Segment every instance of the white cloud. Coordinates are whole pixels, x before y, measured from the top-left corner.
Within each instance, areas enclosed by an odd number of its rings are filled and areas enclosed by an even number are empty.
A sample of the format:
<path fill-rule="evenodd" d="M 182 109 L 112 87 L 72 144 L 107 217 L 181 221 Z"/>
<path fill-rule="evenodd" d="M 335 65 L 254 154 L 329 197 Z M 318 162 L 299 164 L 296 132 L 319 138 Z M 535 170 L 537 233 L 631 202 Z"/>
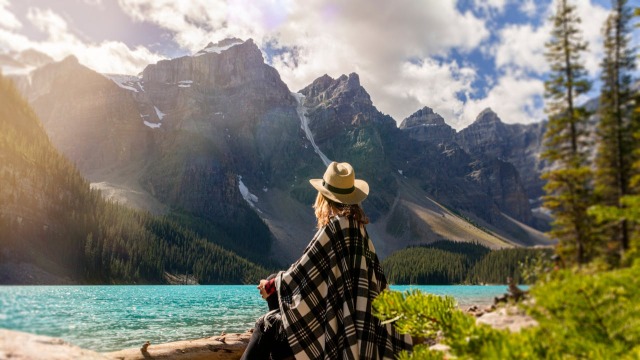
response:
<path fill-rule="evenodd" d="M 13 30 L 21 28 L 22 26 L 21 22 L 17 19 L 15 15 L 6 8 L 10 5 L 9 4 L 8 0 L 0 0 L 0 27 L 6 29 Z"/>
<path fill-rule="evenodd" d="M 357 71 L 363 84 L 380 110 L 389 114 L 399 121 L 424 105 L 433 106 L 444 104 L 444 98 L 453 102 L 446 107 L 459 112 L 462 106 L 455 96 L 456 92 L 469 92 L 469 74 L 459 75 L 467 71 L 449 63 L 440 64 L 430 59 L 435 55 L 446 56 L 453 47 L 463 53 L 476 49 L 489 34 L 484 21 L 476 17 L 470 12 L 460 13 L 453 1 L 437 1 L 428 3 L 406 0 L 392 2 L 380 0 L 360 0 L 345 2 L 274 0 L 257 1 L 249 3 L 240 0 L 218 1 L 195 0 L 188 3 L 165 0 L 119 0 L 120 7 L 135 20 L 151 22 L 172 32 L 174 40 L 184 48 L 197 51 L 210 41 L 217 41 L 225 37 L 236 36 L 245 39 L 251 37 L 260 47 L 269 42 L 277 47 L 297 49 L 295 56 L 288 52 L 274 56 L 272 63 L 292 91 L 297 91 L 325 73 L 335 77 Z M 423 63 L 418 67 L 410 65 L 409 59 Z M 429 92 L 430 87 L 441 87 Z"/>
<path fill-rule="evenodd" d="M 502 13 L 507 3 L 507 0 L 474 0 L 474 6 L 479 9 L 485 12 L 496 11 L 499 13 Z"/>
<path fill-rule="evenodd" d="M 534 98 L 540 99 L 544 93 L 543 82 L 538 78 L 550 69 L 544 56 L 545 50 L 545 44 L 551 36 L 552 23 L 548 19 L 536 28 L 529 24 L 507 25 L 498 32 L 498 43 L 492 47 L 496 67 L 500 75 L 499 79 L 484 99 L 471 100 L 465 107 L 464 115 L 461 121 L 467 124 L 472 121 L 477 113 L 486 107 L 491 107 L 506 122 L 520 122 L 524 123 L 544 119 L 541 102 L 534 102 Z M 589 49 L 581 58 L 591 78 L 596 78 L 598 74 L 603 51 L 601 29 L 608 14 L 607 10 L 586 0 L 579 0 L 574 3 L 582 20 L 580 27 L 584 40 L 589 41 Z M 555 0 L 548 5 L 544 15 L 547 19 L 556 10 L 557 0 Z"/>
<path fill-rule="evenodd" d="M 70 55 L 76 56 L 81 63 L 99 72 L 133 74 L 140 72 L 147 64 L 156 62 L 162 59 L 163 57 L 150 51 L 146 48 L 141 46 L 132 49 L 123 43 L 116 41 L 104 41 L 100 43 L 88 43 L 81 40 L 71 32 L 67 23 L 61 16 L 49 9 L 42 9 L 33 7 L 28 9 L 26 17 L 35 27 L 46 35 L 46 39 L 41 41 L 34 41 L 14 31 L 0 29 L 0 48 L 4 51 L 20 51 L 32 48 L 43 52 L 58 60 Z"/>
<path fill-rule="evenodd" d="M 495 63 L 498 68 L 512 68 L 541 74 L 549 70 L 544 57 L 546 41 L 550 40 L 552 25 L 548 19 L 542 25 L 535 28 L 530 24 L 508 25 L 501 29 L 499 33 L 499 42 L 495 47 Z M 591 76 L 597 76 L 603 52 L 601 29 L 608 14 L 607 10 L 586 0 L 579 0 L 575 2 L 578 14 L 582 20 L 580 27 L 584 38 L 589 44 L 588 52 L 583 55 L 583 61 Z M 556 0 L 549 5 L 545 17 L 546 19 L 556 10 Z"/>
<path fill-rule="evenodd" d="M 485 98 L 478 100 L 470 100 L 465 104 L 463 114 L 456 127 L 461 129 L 472 123 L 480 112 L 488 107 L 495 111 L 504 123 L 529 123 L 541 120 L 544 115 L 542 108 L 535 101 L 542 96 L 544 89 L 544 85 L 542 80 L 527 77 L 523 77 L 515 74 L 508 74 L 501 77 L 496 84 L 489 92 Z"/>
<path fill-rule="evenodd" d="M 59 15 L 48 9 L 43 10 L 43 9 L 32 7 L 28 9 L 27 18 L 38 30 L 47 34 L 51 41 L 69 41 L 74 37 L 68 30 L 67 22 Z"/>
<path fill-rule="evenodd" d="M 335 78 L 342 74 L 356 72 L 378 108 L 399 121 L 423 106 L 430 106 L 443 115 L 448 122 L 458 128 L 467 124 L 485 107 L 490 106 L 507 122 L 538 120 L 543 116 L 535 101 L 544 93 L 539 78 L 547 69 L 543 46 L 549 36 L 550 26 L 548 20 L 536 27 L 530 24 L 504 25 L 491 20 L 497 14 L 503 14 L 508 4 L 516 6 L 527 15 L 548 17 L 557 0 L 552 0 L 550 5 L 543 5 L 532 0 L 515 3 L 510 0 L 474 0 L 472 5 L 480 10 L 481 18 L 476 17 L 471 11 L 460 12 L 455 1 L 413 1 L 355 0 L 347 2 L 327 0 L 258 0 L 249 2 L 242 0 L 117 0 L 120 7 L 132 20 L 155 24 L 182 48 L 195 52 L 210 42 L 233 36 L 244 39 L 251 38 L 264 49 L 266 44 L 296 51 L 280 53 L 271 62 L 292 91 L 297 91 L 325 73 Z M 84 64 L 103 72 L 137 73 L 144 65 L 158 61 L 161 57 L 144 47 L 131 48 L 118 41 L 95 43 L 83 42 L 75 35 L 62 17 L 52 11 L 34 8 L 29 10 L 27 19 L 47 35 L 44 41 L 31 41 L 16 31 L 20 21 L 0 23 L 0 49 L 23 49 L 30 46 L 50 54 L 57 59 L 73 53 Z M 602 50 L 600 30 L 607 10 L 586 0 L 576 0 L 585 36 L 591 43 L 586 65 L 593 77 L 597 73 Z M 486 98 L 477 99 L 472 85 L 479 73 L 465 61 L 457 63 L 449 56 L 453 48 L 464 58 L 466 54 L 481 47 L 486 49 L 487 56 L 494 57 L 499 76 L 489 82 Z M 489 24 L 497 33 L 498 44 L 489 44 Z M 7 15 L 7 0 L 0 0 L 0 18 Z M 461 93 L 472 99 L 465 103 L 458 98 Z M 102 0 L 82 0 L 88 3 L 102 5 Z"/>
<path fill-rule="evenodd" d="M 584 59 L 584 63 L 586 68 L 592 77 L 596 76 L 600 69 L 600 64 L 603 54 L 603 47 L 602 28 L 609 13 L 608 10 L 596 4 L 592 4 L 590 0 L 577 0 L 575 3 L 578 14 L 582 21 L 581 28 L 584 38 L 589 44 L 588 51 Z"/>
<path fill-rule="evenodd" d="M 516 25 L 508 25 L 501 29 L 498 35 L 499 42 L 495 47 L 495 61 L 496 67 L 500 69 L 509 68 L 541 74 L 548 71 L 548 65 L 544 55 L 545 51 L 545 44 L 550 38 L 551 23 L 547 22 L 543 25 L 535 28 L 530 24 Z"/>
<path fill-rule="evenodd" d="M 233 34 L 227 29 L 231 26 L 239 32 L 232 36 L 250 37 L 252 33 L 251 29 L 255 26 L 235 27 L 236 21 L 228 22 L 229 5 L 224 0 L 200 0 L 184 1 L 162 0 L 119 0 L 118 2 L 123 11 L 133 19 L 139 21 L 144 21 L 156 24 L 172 32 L 176 43 L 187 49 L 199 51 L 210 41 L 219 40 Z M 243 10 L 239 12 L 243 16 L 250 16 L 253 7 L 246 3 Z"/>
<path fill-rule="evenodd" d="M 378 84 L 383 94 L 381 98 L 377 103 L 383 108 L 389 108 L 404 115 L 395 120 L 400 121 L 423 106 L 429 106 L 446 119 L 451 126 L 460 127 L 458 120 L 464 111 L 464 103 L 458 98 L 458 94 L 465 94 L 472 91 L 471 84 L 476 76 L 475 70 L 468 68 L 461 68 L 454 62 L 440 63 L 426 58 L 420 65 L 408 62 L 404 63 L 396 75 L 397 81 L 386 84 Z"/>
<path fill-rule="evenodd" d="M 536 15 L 538 10 L 535 0 L 525 0 L 521 2 L 520 7 L 520 11 L 521 11 L 525 14 L 530 17 L 532 17 Z"/>

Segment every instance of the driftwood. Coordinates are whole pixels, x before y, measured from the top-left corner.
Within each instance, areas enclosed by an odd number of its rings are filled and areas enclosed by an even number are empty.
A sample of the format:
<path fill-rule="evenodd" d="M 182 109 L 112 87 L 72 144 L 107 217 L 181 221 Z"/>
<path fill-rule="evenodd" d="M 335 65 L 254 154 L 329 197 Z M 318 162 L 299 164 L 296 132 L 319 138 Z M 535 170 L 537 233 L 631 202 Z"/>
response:
<path fill-rule="evenodd" d="M 132 348 L 103 354 L 109 359 L 118 360 L 168 359 L 183 360 L 236 360 L 240 358 L 244 351 L 251 336 L 250 331 L 242 334 L 224 334 L 207 338 L 166 343 L 156 344 L 147 342 L 143 344 L 141 348 Z"/>

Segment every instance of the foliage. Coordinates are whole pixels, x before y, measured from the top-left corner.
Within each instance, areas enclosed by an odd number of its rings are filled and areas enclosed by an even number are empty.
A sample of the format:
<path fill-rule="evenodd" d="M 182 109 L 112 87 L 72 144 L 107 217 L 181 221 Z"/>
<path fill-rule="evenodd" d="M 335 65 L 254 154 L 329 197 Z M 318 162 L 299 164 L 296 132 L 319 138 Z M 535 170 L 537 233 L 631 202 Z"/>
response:
<path fill-rule="evenodd" d="M 520 277 L 521 275 L 520 281 L 516 281 L 517 283 L 532 284 L 536 282 L 540 277 L 551 272 L 554 268 L 559 268 L 559 264 L 554 263 L 554 255 L 552 249 L 544 249 L 537 256 L 527 257 L 523 262 L 519 263 Z"/>
<path fill-rule="evenodd" d="M 473 284 L 482 283 L 505 283 L 507 277 L 512 277 L 517 282 L 523 281 L 520 264 L 529 262 L 549 251 L 540 249 L 527 249 L 523 248 L 492 250 L 479 244 L 447 241 L 439 241 L 428 245 L 409 248 L 395 252 L 385 259 L 382 264 L 389 282 L 396 284 L 431 284 L 435 285 L 469 283 Z"/>
<path fill-rule="evenodd" d="M 531 288 L 531 294 L 535 300 L 527 304 L 528 312 L 538 321 L 539 326 L 524 329 L 517 333 L 511 333 L 506 330 L 497 330 L 475 322 L 475 318 L 459 310 L 449 297 L 439 298 L 431 294 L 424 294 L 416 291 L 403 293 L 385 291 L 373 302 L 374 314 L 383 321 L 392 321 L 401 332 L 417 337 L 433 338 L 438 331 L 442 331 L 445 345 L 450 346 L 450 353 L 458 359 L 613 359 L 635 359 L 640 353 L 640 279 L 637 275 L 640 268 L 636 267 L 599 273 L 586 270 L 567 270 L 550 273 Z M 403 353 L 400 359 L 443 359 L 445 354 L 429 350 L 425 345 L 416 345 L 412 354 Z"/>
<path fill-rule="evenodd" d="M 603 31 L 604 38 L 605 56 L 602 62 L 602 85 L 599 106 L 600 120 L 598 126 L 598 150 L 596 160 L 597 169 L 595 173 L 595 191 L 599 205 L 620 209 L 624 206 L 621 201 L 624 196 L 634 194 L 630 184 L 633 162 L 638 159 L 633 150 L 635 145 L 633 136 L 634 128 L 632 113 L 633 109 L 632 74 L 635 68 L 635 58 L 634 49 L 629 45 L 630 37 L 630 22 L 632 14 L 626 0 L 612 1 L 613 9 L 606 22 Z M 600 224 L 604 245 L 604 256 L 613 266 L 620 261 L 620 256 L 629 250 L 630 236 L 629 224 L 625 218 L 613 218 L 599 215 Z M 596 215 L 598 211 L 605 211 L 596 209 L 591 212 Z"/>

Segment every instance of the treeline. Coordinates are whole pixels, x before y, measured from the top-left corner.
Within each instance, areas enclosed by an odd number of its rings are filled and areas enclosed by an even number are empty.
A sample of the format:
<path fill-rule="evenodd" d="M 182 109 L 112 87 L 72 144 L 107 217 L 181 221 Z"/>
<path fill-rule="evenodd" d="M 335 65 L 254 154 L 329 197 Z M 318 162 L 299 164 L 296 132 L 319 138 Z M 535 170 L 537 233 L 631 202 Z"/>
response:
<path fill-rule="evenodd" d="M 432 244 L 416 247 L 412 247 L 395 252 L 382 262 L 388 281 L 394 284 L 428 284 L 433 285 L 468 284 L 505 283 L 508 276 L 512 278 L 519 283 L 524 281 L 522 274 L 522 265 L 526 265 L 538 257 L 550 255 L 551 249 L 514 248 L 510 249 L 492 250 L 479 244 L 447 241 L 439 241 Z"/>
<path fill-rule="evenodd" d="M 611 267 L 628 266 L 637 252 L 640 240 L 640 226 L 631 220 L 637 217 L 640 203 L 640 95 L 637 88 L 633 88 L 636 63 L 635 47 L 631 45 L 632 10 L 625 0 L 612 1 L 612 9 L 602 28 L 604 52 L 601 62 L 601 88 L 597 112 L 592 113 L 576 99 L 589 93 L 593 82 L 585 68 L 582 56 L 590 45 L 583 39 L 579 25 L 581 21 L 574 5 L 565 0 L 557 4 L 556 14 L 552 18 L 551 40 L 546 44 L 546 56 L 551 69 L 545 85 L 545 107 L 549 117 L 543 157 L 549 164 L 549 170 L 543 176 L 547 181 L 544 206 L 552 211 L 553 219 L 551 236 L 558 240 L 557 252 L 565 266 L 577 265 L 581 266 L 597 260 Z M 597 122 L 597 131 L 591 131 L 590 122 L 594 117 Z"/>
<path fill-rule="evenodd" d="M 103 200 L 99 192 L 91 189 L 88 183 L 68 161 L 53 148 L 37 117 L 9 80 L 0 77 L 0 244 L 2 248 L 0 260 L 16 262 L 28 262 L 57 275 L 66 276 L 79 283 L 165 283 L 165 272 L 193 276 L 199 283 L 254 283 L 269 272 L 263 268 L 179 226 L 169 219 L 157 217 Z"/>

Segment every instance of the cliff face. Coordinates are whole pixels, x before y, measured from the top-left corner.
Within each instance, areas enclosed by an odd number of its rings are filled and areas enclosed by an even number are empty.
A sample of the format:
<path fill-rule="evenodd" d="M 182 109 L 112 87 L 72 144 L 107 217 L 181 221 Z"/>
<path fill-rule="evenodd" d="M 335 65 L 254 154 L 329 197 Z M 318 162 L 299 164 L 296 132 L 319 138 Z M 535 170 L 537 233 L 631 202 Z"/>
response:
<path fill-rule="evenodd" d="M 300 91 L 306 96 L 304 100 L 311 129 L 316 143 L 324 154 L 331 159 L 351 162 L 375 190 L 364 205 L 376 225 L 385 228 L 377 232 L 393 238 L 386 238 L 385 250 L 393 246 L 413 244 L 416 238 L 442 239 L 460 236 L 451 234 L 443 235 L 441 231 L 432 232 L 435 226 L 430 218 L 413 207 L 417 202 L 426 208 L 432 206 L 423 199 L 430 199 L 458 212 L 463 217 L 490 227 L 501 227 L 506 223 L 503 213 L 525 223 L 530 222 L 530 208 L 519 181 L 518 173 L 511 164 L 490 160 L 480 161 L 457 144 L 454 130 L 445 123 L 444 119 L 430 109 L 424 108 L 408 118 L 397 128 L 392 119 L 379 112 L 372 103 L 356 74 L 333 79 L 325 75 Z M 476 235 L 466 234 L 468 240 Z M 478 241 L 493 241 L 484 239 Z"/>
<path fill-rule="evenodd" d="M 539 178 L 546 164 L 540 157 L 543 145 L 543 138 L 546 127 L 545 122 L 526 125 L 518 124 L 504 124 L 495 112 L 490 109 L 486 109 L 478 115 L 475 122 L 457 134 L 456 140 L 468 153 L 481 158 L 495 158 L 512 164 L 518 171 L 523 186 L 529 199 L 535 200 L 544 194 L 542 188 L 545 182 Z"/>
<path fill-rule="evenodd" d="M 451 143 L 455 138 L 456 133 L 454 129 L 447 125 L 442 117 L 426 106 L 402 121 L 399 128 L 408 134 L 410 138 L 421 141 L 437 144 Z"/>
<path fill-rule="evenodd" d="M 85 174 L 90 178 L 96 173 L 108 171 L 136 162 L 142 162 L 147 155 L 146 151 L 152 139 L 146 134 L 144 125 L 140 120 L 138 108 L 134 100 L 106 78 L 79 64 L 74 57 L 69 57 L 61 62 L 47 65 L 34 71 L 31 75 L 31 84 L 23 85 L 23 89 L 42 122 L 53 144 Z"/>
<path fill-rule="evenodd" d="M 372 103 L 369 95 L 361 85 L 358 74 L 353 73 L 333 79 L 325 75 L 300 91 L 305 96 L 303 104 L 306 108 L 309 125 L 316 143 L 328 158 L 333 160 L 350 162 L 362 177 L 367 179 L 378 191 L 373 193 L 367 210 L 374 220 L 389 209 L 397 190 L 389 160 L 389 149 L 392 145 L 393 135 L 398 131 L 392 118 L 379 112 Z"/>

